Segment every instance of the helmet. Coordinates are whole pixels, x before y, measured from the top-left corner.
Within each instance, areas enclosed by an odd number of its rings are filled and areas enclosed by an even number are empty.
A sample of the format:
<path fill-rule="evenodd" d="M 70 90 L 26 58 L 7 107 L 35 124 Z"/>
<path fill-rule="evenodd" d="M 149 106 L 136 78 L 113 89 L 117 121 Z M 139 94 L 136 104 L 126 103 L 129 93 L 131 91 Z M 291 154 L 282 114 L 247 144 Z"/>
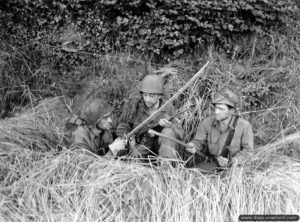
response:
<path fill-rule="evenodd" d="M 142 81 L 140 85 L 139 90 L 140 92 L 151 93 L 155 93 L 162 94 L 164 93 L 163 86 L 163 80 L 160 76 L 156 75 L 147 75 Z"/>
<path fill-rule="evenodd" d="M 218 104 L 225 104 L 236 109 L 239 107 L 239 98 L 238 94 L 227 88 L 223 89 L 219 90 L 221 91 L 216 92 L 214 96 L 213 97 L 212 103 L 213 105 Z"/>
<path fill-rule="evenodd" d="M 90 101 L 87 101 L 83 106 L 80 113 L 80 117 L 84 120 L 85 120 L 88 126 L 91 126 L 95 124 L 97 120 L 98 120 L 104 116 L 104 115 L 113 111 L 113 107 L 106 102 L 106 101 L 99 99 L 94 99 Z"/>

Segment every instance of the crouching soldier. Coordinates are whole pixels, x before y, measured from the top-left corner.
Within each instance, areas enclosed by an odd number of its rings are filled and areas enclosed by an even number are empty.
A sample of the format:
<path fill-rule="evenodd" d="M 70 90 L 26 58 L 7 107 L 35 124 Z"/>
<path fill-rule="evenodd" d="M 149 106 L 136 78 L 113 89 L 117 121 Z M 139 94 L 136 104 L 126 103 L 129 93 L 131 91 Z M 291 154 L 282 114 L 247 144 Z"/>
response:
<path fill-rule="evenodd" d="M 198 127 L 195 137 L 188 144 L 187 150 L 192 153 L 200 152 L 206 149 L 208 154 L 210 157 L 207 162 L 201 163 L 197 166 L 203 170 L 213 172 L 219 167 L 223 168 L 231 165 L 232 164 L 243 164 L 252 153 L 254 148 L 253 135 L 251 124 L 244 119 L 238 116 L 236 110 L 239 104 L 239 97 L 236 93 L 229 89 L 225 88 L 216 93 L 213 98 L 212 103 L 215 109 L 214 115 L 203 120 Z"/>
<path fill-rule="evenodd" d="M 172 138 L 180 138 L 182 132 L 180 124 L 174 119 L 175 110 L 174 106 L 171 104 L 160 112 L 156 114 L 153 118 L 145 127 L 140 129 L 135 135 L 130 138 L 130 148 L 129 155 L 133 157 L 147 158 L 149 156 L 157 156 L 169 158 L 177 158 L 177 154 L 176 150 L 177 144 L 171 140 L 149 134 L 148 131 L 150 129 L 154 130 Z M 165 102 L 162 98 L 164 93 L 163 84 L 163 79 L 157 75 L 147 75 L 142 81 L 139 88 L 141 98 L 133 103 L 129 104 L 129 108 L 124 110 L 121 116 L 120 122 L 117 128 L 117 134 L 119 137 L 123 137 L 138 126 L 145 120 L 158 110 Z"/>
<path fill-rule="evenodd" d="M 71 141 L 71 147 L 80 147 L 88 150 L 96 154 L 103 156 L 112 156 L 112 152 L 118 152 L 118 148 L 124 148 L 125 142 L 119 139 L 113 142 L 113 136 L 111 131 L 113 126 L 111 114 L 113 110 L 113 107 L 103 100 L 99 99 L 95 99 L 83 106 L 80 112 L 80 117 L 78 118 L 71 119 L 72 122 L 78 126 L 72 134 Z M 112 151 L 109 147 L 112 147 Z"/>

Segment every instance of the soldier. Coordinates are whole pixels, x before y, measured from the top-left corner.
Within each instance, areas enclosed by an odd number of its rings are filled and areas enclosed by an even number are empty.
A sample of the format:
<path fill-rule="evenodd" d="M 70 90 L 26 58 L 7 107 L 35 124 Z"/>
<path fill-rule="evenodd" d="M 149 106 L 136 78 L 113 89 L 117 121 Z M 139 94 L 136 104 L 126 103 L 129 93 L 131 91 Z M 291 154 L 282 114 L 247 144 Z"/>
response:
<path fill-rule="evenodd" d="M 80 118 L 75 119 L 74 123 L 78 125 L 77 129 L 72 133 L 71 143 L 71 147 L 78 146 L 86 149 L 96 154 L 103 156 L 112 156 L 112 151 L 108 148 L 112 145 L 110 145 L 113 141 L 113 137 L 111 132 L 112 126 L 112 122 L 111 113 L 113 109 L 108 103 L 103 100 L 99 99 L 95 99 L 82 107 L 80 114 Z M 123 148 L 125 144 L 124 141 L 116 140 L 113 147 L 119 147 L 119 143 Z"/>
<path fill-rule="evenodd" d="M 251 124 L 237 115 L 237 109 L 239 105 L 239 97 L 236 93 L 229 89 L 225 88 L 216 93 L 213 98 L 212 103 L 215 107 L 214 116 L 209 117 L 201 122 L 197 130 L 195 137 L 188 144 L 187 150 L 192 153 L 204 151 L 207 147 L 207 152 L 212 158 L 207 162 L 199 164 L 198 167 L 208 171 L 214 171 L 218 167 L 226 167 L 232 164 L 242 164 L 252 152 L 254 148 L 253 135 Z"/>
<path fill-rule="evenodd" d="M 130 139 L 130 155 L 134 157 L 140 157 L 144 158 L 150 155 L 171 158 L 177 158 L 176 149 L 177 144 L 170 140 L 160 137 L 152 135 L 149 135 L 148 130 L 152 129 L 165 135 L 172 138 L 181 138 L 181 125 L 173 118 L 171 121 L 170 119 L 175 113 L 174 105 L 170 104 L 153 118 L 148 125 L 143 128 L 134 136 Z M 140 85 L 139 90 L 141 97 L 140 99 L 132 104 L 129 104 L 129 108 L 122 113 L 121 120 L 117 128 L 117 134 L 119 137 L 123 137 L 159 109 L 165 102 L 162 98 L 164 94 L 163 83 L 163 79 L 157 75 L 147 75 L 142 81 Z"/>

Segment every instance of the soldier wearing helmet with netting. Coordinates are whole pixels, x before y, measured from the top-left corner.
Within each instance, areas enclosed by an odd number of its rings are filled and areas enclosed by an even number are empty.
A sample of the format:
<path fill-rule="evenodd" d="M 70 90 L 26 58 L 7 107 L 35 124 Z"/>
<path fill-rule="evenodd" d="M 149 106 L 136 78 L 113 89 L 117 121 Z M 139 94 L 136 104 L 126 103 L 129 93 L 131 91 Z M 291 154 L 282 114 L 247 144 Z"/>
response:
<path fill-rule="evenodd" d="M 111 150 L 108 148 L 113 141 L 112 131 L 112 115 L 113 107 L 103 100 L 99 99 L 95 99 L 90 101 L 86 101 L 81 110 L 80 111 L 80 117 L 73 122 L 78 125 L 78 126 L 72 134 L 71 141 L 71 147 L 80 147 L 88 150 L 96 154 L 103 156 L 103 155 L 110 156 L 112 155 Z M 118 140 L 113 143 L 124 143 L 123 141 Z"/>
<path fill-rule="evenodd" d="M 202 163 L 197 166 L 208 171 L 213 171 L 217 167 L 227 167 L 233 164 L 243 164 L 253 151 L 254 147 L 252 127 L 250 123 L 238 115 L 238 111 L 240 104 L 240 99 L 237 93 L 227 87 L 217 92 L 212 99 L 212 104 L 215 106 L 214 115 L 205 119 L 199 124 L 195 137 L 188 144 L 187 150 L 192 153 L 200 152 L 206 150 L 209 156 L 214 157 L 209 160 L 215 160 L 214 163 Z M 223 152 L 227 150 L 229 152 Z"/>
<path fill-rule="evenodd" d="M 174 116 L 175 112 L 174 105 L 170 104 L 153 118 L 148 125 L 141 129 L 130 141 L 130 155 L 134 157 L 140 157 L 144 158 L 150 156 L 157 156 L 171 158 L 176 158 L 176 148 L 177 144 L 171 140 L 156 136 L 151 135 L 147 132 L 150 128 L 165 135 L 172 138 L 181 138 L 181 125 L 173 118 L 170 122 L 170 117 Z M 117 128 L 117 136 L 122 137 L 131 131 L 158 110 L 165 102 L 163 98 L 164 93 L 163 78 L 157 75 L 147 75 L 142 81 L 139 87 L 141 98 L 137 101 L 130 105 L 130 109 L 124 111 L 120 118 L 121 120 Z"/>

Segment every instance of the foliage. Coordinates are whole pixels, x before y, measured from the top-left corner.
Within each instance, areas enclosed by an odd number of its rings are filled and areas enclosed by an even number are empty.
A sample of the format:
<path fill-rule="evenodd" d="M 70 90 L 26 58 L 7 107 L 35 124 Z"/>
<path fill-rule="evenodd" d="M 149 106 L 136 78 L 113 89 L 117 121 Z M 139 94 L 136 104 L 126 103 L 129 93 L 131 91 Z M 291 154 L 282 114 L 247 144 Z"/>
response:
<path fill-rule="evenodd" d="M 156 1 L 150 0 L 137 0 L 133 1 L 119 0 L 84 1 L 72 0 L 38 1 L 16 0 L 1 2 L 2 14 L 0 18 L 3 22 L 1 29 L 11 34 L 13 33 L 20 37 L 17 41 L 20 45 L 24 45 L 24 39 L 33 39 L 39 42 L 46 42 L 51 45 L 58 48 L 64 41 L 60 34 L 71 24 L 78 30 L 80 40 L 69 39 L 80 49 L 93 53 L 99 53 L 123 50 L 127 48 L 147 55 L 154 54 L 157 59 L 173 59 L 192 52 L 205 49 L 209 45 L 213 44 L 222 49 L 231 53 L 235 45 L 234 41 L 242 35 L 257 32 L 263 32 L 268 33 L 278 27 L 292 24 L 295 17 L 296 7 L 292 1 L 263 0 L 221 1 L 210 0 L 202 1 L 187 1 L 165 0 Z M 58 63 L 73 65 L 82 64 L 84 59 L 76 54 L 67 56 L 58 50 L 55 54 L 59 59 Z"/>
<path fill-rule="evenodd" d="M 264 138 L 263 145 L 280 132 L 285 131 L 291 132 L 299 125 L 294 117 L 298 112 L 299 58 L 299 27 L 294 19 L 295 8 L 291 1 L 252 1 L 248 0 L 238 1 L 181 1 L 168 0 L 152 1 L 148 0 L 124 1 L 81 1 L 75 0 L 35 1 L 16 0 L 0 2 L 1 38 L 0 52 L 1 96 L 1 118 L 16 112 L 18 108 L 27 105 L 33 106 L 40 99 L 61 95 L 72 98 L 75 106 L 79 106 L 85 96 L 95 89 L 95 96 L 104 98 L 120 110 L 121 105 L 131 94 L 143 76 L 164 65 L 177 69 L 177 75 L 169 75 L 167 93 L 173 95 L 208 59 L 212 62 L 205 78 L 200 79 L 190 90 L 175 102 L 177 108 L 193 107 L 192 111 L 182 118 L 187 134 L 187 140 L 191 137 L 200 119 L 205 117 L 211 110 L 208 106 L 210 93 L 225 85 L 234 85 L 242 90 L 244 111 L 255 128 L 256 138 Z M 285 107 L 278 111 L 272 111 L 279 107 Z"/>
<path fill-rule="evenodd" d="M 221 87 L 229 85 L 240 89 L 243 96 L 242 116 L 252 122 L 257 146 L 299 130 L 299 90 L 300 54 L 299 28 L 296 24 L 293 15 L 295 9 L 291 1 L 259 0 L 224 1 L 126 0 L 59 0 L 47 1 L 5 0 L 0 2 L 0 68 L 1 118 L 16 112 L 18 107 L 27 105 L 30 109 L 18 116 L 0 121 L 0 162 L 1 206 L 0 221 L 19 221 L 30 220 L 47 221 L 142 220 L 166 221 L 222 221 L 235 220 L 241 213 L 258 214 L 293 214 L 300 211 L 299 176 L 299 163 L 282 155 L 287 152 L 297 152 L 285 139 L 258 149 L 254 157 L 242 168 L 232 168 L 225 177 L 218 175 L 205 176 L 199 172 L 183 168 L 179 163 L 177 168 L 168 169 L 114 160 L 110 161 L 83 150 L 65 150 L 69 136 L 63 127 L 69 115 L 68 104 L 74 111 L 91 92 L 96 97 L 101 97 L 117 106 L 125 100 L 135 96 L 137 83 L 147 74 L 167 64 L 167 70 L 178 70 L 175 74 L 169 75 L 166 81 L 168 94 L 173 94 L 208 60 L 212 61 L 210 67 L 175 103 L 179 111 L 192 108 L 180 116 L 187 141 L 192 137 L 200 120 L 210 114 L 210 95 Z M 295 134 L 290 140 L 299 141 L 299 134 Z"/>
<path fill-rule="evenodd" d="M 1 116 L 7 116 L 9 111 L 10 111 L 17 106 L 22 106 L 34 101 L 34 97 L 39 95 L 43 97 L 56 95 L 52 84 L 53 76 L 49 68 L 50 63 L 46 63 L 43 50 L 35 45 L 31 45 L 27 47 L 18 47 L 8 44 L 4 41 L 0 43 L 1 50 L 0 54 L 1 90 L 0 89 L 1 97 L 1 102 L 0 106 L 2 111 Z"/>

